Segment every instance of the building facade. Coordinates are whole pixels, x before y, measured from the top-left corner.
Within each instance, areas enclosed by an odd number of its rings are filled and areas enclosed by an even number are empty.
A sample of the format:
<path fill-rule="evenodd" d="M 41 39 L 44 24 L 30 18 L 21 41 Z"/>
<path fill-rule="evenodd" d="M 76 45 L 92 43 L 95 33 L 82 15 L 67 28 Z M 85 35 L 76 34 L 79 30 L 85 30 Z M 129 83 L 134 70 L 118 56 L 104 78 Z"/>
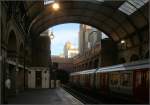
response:
<path fill-rule="evenodd" d="M 29 79 L 28 84 L 28 88 L 49 88 L 49 77 L 50 79 L 49 75 L 50 77 L 49 72 L 49 68 L 47 67 L 48 68 L 44 67 L 31 67 L 29 71 L 28 69 L 28 81 Z"/>
<path fill-rule="evenodd" d="M 85 52 L 87 50 L 88 50 L 93 47 L 96 46 L 96 45 L 102 43 L 100 42 L 101 40 L 102 35 L 101 31 L 97 30 L 97 29 L 90 26 L 84 24 L 80 24 L 79 39 L 79 53 L 81 54 Z"/>
<path fill-rule="evenodd" d="M 58 67 L 57 66 L 58 70 L 63 70 L 69 73 L 73 71 L 73 59 L 69 58 L 66 58 L 58 56 L 52 56 L 51 59 L 52 59 L 52 63 L 57 63 Z"/>
<path fill-rule="evenodd" d="M 116 60 L 113 60 L 117 58 L 116 51 L 117 51 L 116 46 L 112 41 L 111 39 L 107 38 L 105 40 L 104 38 L 101 42 L 101 44 L 99 44 L 94 47 L 93 47 L 90 49 L 81 54 L 78 55 L 73 58 L 74 69 L 74 73 L 76 71 L 80 71 L 85 70 L 92 69 L 100 67 L 108 66 L 116 64 Z"/>
<path fill-rule="evenodd" d="M 28 71 L 28 88 L 49 88 L 50 75 L 50 71 L 48 70 L 50 70 L 49 66 L 50 62 L 49 63 L 50 50 L 50 46 L 49 31 L 47 30 L 43 32 L 42 32 L 38 38 L 34 40 L 35 42 L 33 49 L 33 53 L 34 52 L 32 56 L 33 57 L 32 60 L 32 65 Z"/>

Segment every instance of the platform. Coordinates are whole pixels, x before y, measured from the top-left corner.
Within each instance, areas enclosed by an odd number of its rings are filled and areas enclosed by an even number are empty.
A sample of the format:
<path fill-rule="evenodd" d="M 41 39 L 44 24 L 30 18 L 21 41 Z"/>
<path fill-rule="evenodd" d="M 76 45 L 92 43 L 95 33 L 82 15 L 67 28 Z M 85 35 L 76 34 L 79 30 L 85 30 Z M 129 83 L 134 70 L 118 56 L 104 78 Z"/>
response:
<path fill-rule="evenodd" d="M 20 93 L 14 97 L 13 98 L 9 98 L 8 100 L 8 104 L 42 104 L 57 105 L 84 105 L 83 103 L 78 100 L 70 94 L 61 88 L 56 88 L 58 89 L 31 89 L 27 91 L 25 91 L 21 93 Z"/>

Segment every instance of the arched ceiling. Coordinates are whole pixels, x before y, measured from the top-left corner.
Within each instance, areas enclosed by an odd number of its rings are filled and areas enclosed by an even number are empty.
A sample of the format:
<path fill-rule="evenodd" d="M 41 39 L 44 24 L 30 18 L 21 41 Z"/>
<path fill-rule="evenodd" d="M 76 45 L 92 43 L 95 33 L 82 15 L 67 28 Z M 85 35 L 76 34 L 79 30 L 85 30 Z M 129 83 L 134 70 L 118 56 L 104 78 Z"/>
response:
<path fill-rule="evenodd" d="M 109 36 L 115 41 L 119 41 L 126 37 L 131 35 L 144 27 L 148 26 L 148 4 L 147 4 L 131 15 L 129 16 L 118 10 L 118 6 L 119 8 L 124 2 L 123 0 L 119 1 L 113 0 L 115 1 L 109 1 L 99 2 L 95 0 L 84 0 L 86 1 L 80 0 L 59 0 L 60 6 L 60 10 L 55 12 L 52 8 L 52 4 L 50 4 L 46 6 L 43 5 L 41 1 L 37 3 L 43 7 L 35 6 L 38 4 L 33 2 L 32 2 L 30 6 L 28 14 L 32 15 L 33 12 L 33 14 L 29 28 L 30 33 L 33 33 L 30 35 L 38 35 L 50 27 L 54 26 L 59 24 L 72 22 L 75 23 L 82 23 L 90 25 L 95 27 L 99 29 L 105 33 Z"/>

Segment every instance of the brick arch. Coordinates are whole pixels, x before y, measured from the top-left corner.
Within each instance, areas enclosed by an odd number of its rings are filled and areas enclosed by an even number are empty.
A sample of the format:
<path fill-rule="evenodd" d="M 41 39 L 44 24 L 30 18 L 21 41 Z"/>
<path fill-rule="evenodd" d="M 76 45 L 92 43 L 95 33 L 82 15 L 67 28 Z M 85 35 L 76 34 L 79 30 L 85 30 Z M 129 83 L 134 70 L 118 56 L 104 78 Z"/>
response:
<path fill-rule="evenodd" d="M 17 52 L 20 52 L 18 51 L 21 44 L 22 42 L 24 46 L 24 38 L 22 34 L 24 33 L 20 32 L 22 31 L 17 28 L 18 27 L 13 18 L 12 17 L 11 21 L 9 21 L 6 25 L 6 31 L 7 29 L 6 33 L 6 37 L 5 38 L 6 44 L 8 44 L 8 39 L 11 31 L 13 31 L 14 32 L 16 36 L 17 48 L 18 49 Z"/>
<path fill-rule="evenodd" d="M 62 7 L 60 11 L 54 12 L 52 8 L 51 4 L 47 5 L 39 14 L 34 17 L 29 27 L 29 32 L 34 33 L 34 35 L 38 35 L 46 29 L 53 26 L 64 23 L 81 23 L 93 26 L 107 34 L 111 38 L 115 41 L 117 42 L 121 40 L 123 38 L 127 37 L 134 32 L 136 32 L 138 31 L 137 27 L 139 27 L 139 22 L 135 22 L 132 20 L 136 20 L 141 19 L 141 23 L 144 23 L 145 26 L 148 25 L 148 20 L 143 16 L 144 15 L 140 12 L 145 10 L 143 8 L 139 11 L 138 11 L 132 16 L 127 17 L 127 16 L 118 10 L 118 7 L 125 1 L 117 1 L 119 2 L 112 1 L 108 2 L 106 1 L 102 2 L 104 3 L 96 2 L 93 0 L 77 1 L 79 0 L 70 0 L 68 1 L 60 0 L 60 6 Z M 140 29 L 142 29 L 142 24 L 140 24 Z M 139 37 L 139 33 L 137 33 L 137 37 Z M 148 15 L 146 14 L 145 14 L 146 16 Z"/>
<path fill-rule="evenodd" d="M 16 35 L 14 31 L 10 31 L 9 36 L 7 42 L 7 57 L 11 59 L 15 60 L 17 55 L 17 40 Z"/>
<path fill-rule="evenodd" d="M 19 35 L 15 26 L 13 22 L 9 22 L 6 27 L 6 29 L 9 31 L 6 32 L 6 36 L 5 41 L 6 39 L 6 43 L 8 46 L 9 39 L 12 32 L 13 32 L 16 38 L 16 40 L 17 50 L 19 47 L 19 36 L 17 35 Z"/>

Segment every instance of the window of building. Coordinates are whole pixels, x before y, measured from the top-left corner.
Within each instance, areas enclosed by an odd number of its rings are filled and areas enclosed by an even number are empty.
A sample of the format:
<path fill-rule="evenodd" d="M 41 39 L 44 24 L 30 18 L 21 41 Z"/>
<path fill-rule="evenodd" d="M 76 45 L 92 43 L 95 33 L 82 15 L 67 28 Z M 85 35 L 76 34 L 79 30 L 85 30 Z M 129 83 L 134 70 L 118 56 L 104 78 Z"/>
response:
<path fill-rule="evenodd" d="M 125 58 L 120 58 L 119 63 L 125 63 L 126 62 Z"/>
<path fill-rule="evenodd" d="M 135 61 L 139 60 L 139 59 L 138 55 L 134 54 L 133 54 L 130 59 L 130 61 Z"/>

